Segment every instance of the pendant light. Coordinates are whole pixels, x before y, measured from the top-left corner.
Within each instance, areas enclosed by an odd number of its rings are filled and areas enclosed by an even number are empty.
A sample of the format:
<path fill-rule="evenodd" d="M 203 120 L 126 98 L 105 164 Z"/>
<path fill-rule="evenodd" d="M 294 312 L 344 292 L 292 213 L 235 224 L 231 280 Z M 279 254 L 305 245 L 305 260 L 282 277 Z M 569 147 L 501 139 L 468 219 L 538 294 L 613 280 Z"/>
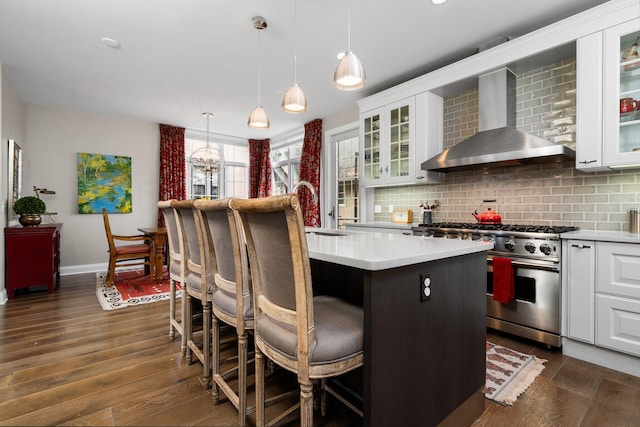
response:
<path fill-rule="evenodd" d="M 297 1 L 294 0 L 294 85 L 287 90 L 282 101 L 282 108 L 285 112 L 294 113 L 299 113 L 307 111 L 307 101 L 304 93 L 297 83 Z"/>
<path fill-rule="evenodd" d="M 249 127 L 263 129 L 269 128 L 270 124 L 269 119 L 261 104 L 261 55 L 260 32 L 267 27 L 267 22 L 263 17 L 255 16 L 252 19 L 253 27 L 258 30 L 259 59 L 258 64 L 258 104 L 251 112 L 247 123 Z"/>
<path fill-rule="evenodd" d="M 334 74 L 334 86 L 338 89 L 347 91 L 359 89 L 365 86 L 366 82 L 366 76 L 364 68 L 362 64 L 355 54 L 351 50 L 351 35 L 351 0 L 350 1 L 348 11 L 348 46 L 347 50 L 340 59 Z"/>
<path fill-rule="evenodd" d="M 206 117 L 207 121 L 206 146 L 196 150 L 191 154 L 190 159 L 191 166 L 195 169 L 205 174 L 211 174 L 218 173 L 224 164 L 224 157 L 221 151 L 216 148 L 211 147 L 209 143 L 209 121 L 213 114 L 206 112 L 201 114 Z"/>

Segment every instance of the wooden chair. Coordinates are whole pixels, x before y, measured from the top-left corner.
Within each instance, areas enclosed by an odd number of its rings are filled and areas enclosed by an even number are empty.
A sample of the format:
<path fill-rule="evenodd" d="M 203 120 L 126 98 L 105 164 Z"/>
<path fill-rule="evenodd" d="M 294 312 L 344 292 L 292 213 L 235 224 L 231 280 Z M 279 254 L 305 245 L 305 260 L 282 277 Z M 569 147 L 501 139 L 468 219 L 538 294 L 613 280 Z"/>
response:
<path fill-rule="evenodd" d="M 239 426 L 245 426 L 248 412 L 247 395 L 248 333 L 253 330 L 253 304 L 249 276 L 246 245 L 235 214 L 228 206 L 228 199 L 220 200 L 196 200 L 193 205 L 199 217 L 201 259 L 205 260 L 206 275 L 213 279 L 212 313 L 212 358 L 213 398 L 215 403 L 219 403 L 219 390 L 223 392 L 239 412 Z M 220 321 L 236 329 L 238 354 L 237 363 L 232 371 L 220 372 Z M 237 393 L 227 379 L 235 371 L 238 373 Z"/>
<path fill-rule="evenodd" d="M 254 301 L 255 321 L 256 413 L 256 425 L 263 426 L 265 421 L 264 370 L 265 356 L 276 364 L 297 374 L 300 390 L 300 402 L 274 419 L 271 423 L 277 423 L 300 407 L 301 426 L 313 426 L 313 381 L 341 375 L 363 365 L 363 310 L 336 297 L 324 296 L 313 297 L 310 265 L 303 220 L 298 198 L 294 193 L 278 196 L 246 200 L 234 199 L 230 200 L 230 207 L 238 212 L 241 219 L 247 243 Z"/>
<path fill-rule="evenodd" d="M 187 363 L 192 363 L 192 358 L 194 354 L 203 366 L 203 372 L 202 383 L 206 390 L 211 387 L 211 316 L 212 280 L 207 275 L 199 244 L 197 216 L 193 207 L 194 200 L 179 201 L 175 200 L 169 204 L 175 210 L 179 223 L 179 227 L 183 230 L 185 243 L 183 247 L 186 259 L 185 282 L 183 286 L 186 292 L 184 301 L 185 309 L 185 317 L 184 332 L 186 336 L 186 355 Z M 194 340 L 192 297 L 201 302 L 202 308 L 202 347 Z"/>
<path fill-rule="evenodd" d="M 111 231 L 107 210 L 103 207 L 102 212 L 105 230 L 109 247 L 109 262 L 106 283 L 108 286 L 112 286 L 115 273 L 115 269 L 117 265 L 126 265 L 128 266 L 145 265 L 148 270 L 151 265 L 151 257 L 154 256 L 153 249 L 150 238 L 143 235 L 114 235 Z M 142 242 L 144 243 L 116 245 L 116 241 L 133 242 Z"/>
<path fill-rule="evenodd" d="M 167 201 L 159 201 L 157 205 L 164 217 L 167 230 L 167 236 L 169 251 L 167 258 L 169 266 L 170 290 L 170 309 L 169 330 L 170 338 L 174 339 L 176 331 L 181 337 L 181 351 L 184 356 L 186 352 L 186 344 L 187 340 L 184 332 L 186 299 L 185 281 L 186 277 L 186 266 L 187 262 L 184 248 L 185 244 L 183 232 L 174 209 L 171 206 L 172 199 Z M 176 283 L 180 283 L 182 288 L 181 293 L 181 308 L 179 318 L 176 318 Z"/>

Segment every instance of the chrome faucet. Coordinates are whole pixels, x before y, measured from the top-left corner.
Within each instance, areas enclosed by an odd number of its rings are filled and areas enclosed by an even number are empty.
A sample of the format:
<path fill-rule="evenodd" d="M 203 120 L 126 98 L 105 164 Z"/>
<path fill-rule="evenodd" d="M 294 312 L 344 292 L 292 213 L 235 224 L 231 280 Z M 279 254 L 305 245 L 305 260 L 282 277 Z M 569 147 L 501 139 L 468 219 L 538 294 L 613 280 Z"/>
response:
<path fill-rule="evenodd" d="M 315 189 L 311 183 L 307 181 L 301 180 L 292 188 L 292 193 L 296 193 L 299 186 L 303 185 L 309 188 L 310 191 L 312 195 L 314 203 L 317 205 L 318 203 L 318 197 Z"/>

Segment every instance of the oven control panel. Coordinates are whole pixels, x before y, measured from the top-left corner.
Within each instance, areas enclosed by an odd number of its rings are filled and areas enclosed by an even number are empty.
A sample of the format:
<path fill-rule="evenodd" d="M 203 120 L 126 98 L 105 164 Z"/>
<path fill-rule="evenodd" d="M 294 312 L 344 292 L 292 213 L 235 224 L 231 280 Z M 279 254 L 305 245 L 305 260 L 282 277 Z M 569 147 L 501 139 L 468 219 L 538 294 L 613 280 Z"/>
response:
<path fill-rule="evenodd" d="M 517 255 L 559 259 L 560 249 L 559 251 L 560 244 L 558 240 L 554 239 L 531 239 L 509 236 L 491 236 L 494 243 L 494 249 L 492 252 L 508 255 Z"/>

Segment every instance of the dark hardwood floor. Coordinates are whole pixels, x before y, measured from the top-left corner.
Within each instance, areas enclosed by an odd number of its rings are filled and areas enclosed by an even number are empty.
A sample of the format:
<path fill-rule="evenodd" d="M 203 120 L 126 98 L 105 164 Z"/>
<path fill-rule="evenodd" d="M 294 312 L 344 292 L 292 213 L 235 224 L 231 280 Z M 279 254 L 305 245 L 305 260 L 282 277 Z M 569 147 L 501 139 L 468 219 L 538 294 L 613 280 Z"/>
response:
<path fill-rule="evenodd" d="M 168 302 L 160 302 L 122 310 L 102 311 L 95 296 L 95 274 L 62 277 L 61 287 L 52 295 L 37 290 L 24 293 L 0 307 L 0 425 L 66 425 L 237 426 L 237 412 L 227 400 L 214 406 L 210 393 L 203 389 L 198 378 L 202 371 L 199 363 L 188 365 L 181 356 L 179 339 L 168 340 Z M 485 412 L 473 426 L 640 426 L 640 379 L 564 356 L 557 350 L 550 350 L 531 342 L 489 332 L 488 339 L 502 345 L 547 359 L 546 368 L 541 375 L 513 406 L 503 406 L 487 400 Z M 348 426 L 361 424 L 349 411 L 335 404 L 327 417 L 315 416 L 315 426 Z M 297 386 L 294 377 L 277 370 L 269 381 L 269 394 Z M 235 349 L 231 345 L 225 351 L 230 357 Z M 288 425 L 298 425 L 295 417 Z M 248 423 L 255 424 L 252 413 Z M 275 413 L 279 408 L 273 407 L 268 410 Z"/>

